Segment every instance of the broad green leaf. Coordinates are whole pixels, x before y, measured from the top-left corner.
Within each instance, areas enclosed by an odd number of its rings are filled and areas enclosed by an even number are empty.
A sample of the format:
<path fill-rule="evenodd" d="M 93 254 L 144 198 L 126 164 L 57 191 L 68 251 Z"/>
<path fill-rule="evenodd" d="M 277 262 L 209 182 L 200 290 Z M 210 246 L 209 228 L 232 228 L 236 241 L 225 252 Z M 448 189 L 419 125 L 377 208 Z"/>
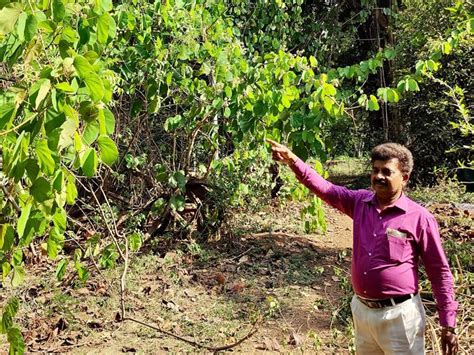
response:
<path fill-rule="evenodd" d="M 15 109 L 15 104 L 11 103 L 7 103 L 0 106 L 0 129 L 2 129 L 10 123 L 14 115 Z"/>
<path fill-rule="evenodd" d="M 99 135 L 100 128 L 99 127 L 99 123 L 97 120 L 93 120 L 88 122 L 87 123 L 83 133 L 83 137 L 82 137 L 85 144 L 90 145 L 96 140 Z"/>
<path fill-rule="evenodd" d="M 104 94 L 104 86 L 102 81 L 98 75 L 94 72 L 91 72 L 85 79 L 84 77 L 84 81 L 89 92 L 90 96 L 94 102 L 98 102 L 99 101 L 103 98 Z"/>
<path fill-rule="evenodd" d="M 408 86 L 410 91 L 418 91 L 420 90 L 417 82 L 413 79 L 408 79 L 407 82 L 408 82 Z"/>
<path fill-rule="evenodd" d="M 77 72 L 80 78 L 84 80 L 89 74 L 94 72 L 94 69 L 87 59 L 84 57 L 79 55 L 74 58 L 73 65 Z"/>
<path fill-rule="evenodd" d="M 109 109 L 106 108 L 103 110 L 104 114 L 106 130 L 107 134 L 113 134 L 115 130 L 115 118 L 113 114 Z"/>
<path fill-rule="evenodd" d="M 37 110 L 49 92 L 49 91 L 51 87 L 51 83 L 49 79 L 40 79 L 37 83 L 39 86 L 36 96 L 35 101 L 35 109 Z"/>
<path fill-rule="evenodd" d="M 71 93 L 75 92 L 75 89 L 67 82 L 62 82 L 55 85 L 55 87 L 59 90 L 69 93 Z"/>
<path fill-rule="evenodd" d="M 92 177 L 96 174 L 98 164 L 98 160 L 96 152 L 93 148 L 89 148 L 84 154 L 82 159 L 81 160 L 81 166 L 82 170 L 86 177 Z"/>
<path fill-rule="evenodd" d="M 13 274 L 11 283 L 13 287 L 17 287 L 18 286 L 24 281 L 25 275 L 25 271 L 22 265 L 17 265 L 13 267 Z"/>
<path fill-rule="evenodd" d="M 68 174 L 67 178 L 66 189 L 66 201 L 69 205 L 73 205 L 78 194 L 75 182 L 75 179 L 73 175 L 69 174 Z"/>
<path fill-rule="evenodd" d="M 66 211 L 62 208 L 57 208 L 53 216 L 53 221 L 54 225 L 57 229 L 58 232 L 63 232 L 66 230 L 67 224 L 67 215 Z"/>
<path fill-rule="evenodd" d="M 65 16 L 66 10 L 64 4 L 62 0 L 52 0 L 51 3 L 51 9 L 53 17 L 53 19 L 57 22 L 61 21 Z"/>
<path fill-rule="evenodd" d="M 172 196 L 170 200 L 170 205 L 172 209 L 177 211 L 180 212 L 184 210 L 185 202 L 185 200 L 183 196 Z"/>
<path fill-rule="evenodd" d="M 128 241 L 129 241 L 130 250 L 133 251 L 138 251 L 140 248 L 142 244 L 142 239 L 140 234 L 136 232 L 133 232 L 130 236 Z"/>
<path fill-rule="evenodd" d="M 3 263 L 2 264 L 2 283 L 5 284 L 6 282 L 6 280 L 9 275 L 11 271 L 11 267 L 10 263 L 6 262 L 5 262 Z"/>
<path fill-rule="evenodd" d="M 43 139 L 36 142 L 36 151 L 40 167 L 43 172 L 48 175 L 52 175 L 54 172 L 55 166 L 55 162 L 52 156 L 52 153 L 48 146 L 48 141 Z"/>
<path fill-rule="evenodd" d="M 12 327 L 13 323 L 13 317 L 7 312 L 3 312 L 2 318 L 1 321 L 1 325 L 2 333 L 7 333 L 10 328 Z"/>
<path fill-rule="evenodd" d="M 179 188 L 180 190 L 185 191 L 186 182 L 186 178 L 183 171 L 177 171 L 173 173 L 173 174 L 169 179 L 169 183 L 171 187 L 175 188 Z"/>
<path fill-rule="evenodd" d="M 0 248 L 5 252 L 9 252 L 11 249 L 13 245 L 15 236 L 14 231 L 14 229 L 8 224 L 4 224 L 0 226 Z"/>
<path fill-rule="evenodd" d="M 67 259 L 63 259 L 58 263 L 55 274 L 58 281 L 60 281 L 63 279 L 67 269 L 68 261 Z"/>
<path fill-rule="evenodd" d="M 96 14 L 101 14 L 105 12 L 111 11 L 113 6 L 112 4 L 112 0 L 94 0 L 95 5 L 94 8 L 94 12 L 98 13 Z"/>
<path fill-rule="evenodd" d="M 311 67 L 317 67 L 318 64 L 316 58 L 314 56 L 310 56 L 309 59 Z"/>
<path fill-rule="evenodd" d="M 373 95 L 370 95 L 370 97 L 368 103 L 368 109 L 371 111 L 376 111 L 380 109 L 377 98 Z"/>
<path fill-rule="evenodd" d="M 61 131 L 58 144 L 58 148 L 61 150 L 70 146 L 74 144 L 74 135 L 79 125 L 79 122 L 77 118 L 70 118 L 68 117 L 65 122 L 61 125 Z"/>
<path fill-rule="evenodd" d="M 101 161 L 110 166 L 111 165 L 115 162 L 118 157 L 118 150 L 113 140 L 108 137 L 109 136 L 104 135 L 99 137 L 97 142 L 99 148 Z"/>
<path fill-rule="evenodd" d="M 22 4 L 19 2 L 13 2 L 3 7 L 0 11 L 0 35 L 6 35 L 10 33 L 14 28 L 16 22 L 20 15 L 22 11 Z"/>
<path fill-rule="evenodd" d="M 59 231 L 55 228 L 51 228 L 47 242 L 47 249 L 48 257 L 53 260 L 57 258 L 58 252 L 62 247 L 64 242 L 64 235 Z"/>
<path fill-rule="evenodd" d="M 98 19 L 97 26 L 97 39 L 99 43 L 104 44 L 107 42 L 110 27 L 112 20 L 111 16 L 107 13 L 103 13 L 105 14 L 100 15 Z"/>
<path fill-rule="evenodd" d="M 29 203 L 24 207 L 23 207 L 19 218 L 17 224 L 17 233 L 20 239 L 21 237 L 22 239 L 25 230 L 26 224 L 30 215 L 32 205 L 33 204 Z"/>
<path fill-rule="evenodd" d="M 21 42 L 24 42 L 25 40 L 25 31 L 28 15 L 26 12 L 22 12 L 18 18 L 17 23 L 17 31 L 18 37 Z"/>
<path fill-rule="evenodd" d="M 35 180 L 33 184 L 30 188 L 30 194 L 34 197 L 36 201 L 40 202 L 40 203 L 45 201 L 50 198 L 51 194 L 51 185 L 48 180 L 43 177 L 40 177 Z"/>
<path fill-rule="evenodd" d="M 9 314 L 12 318 L 17 314 L 19 307 L 20 304 L 18 299 L 15 297 L 13 297 L 8 300 L 7 304 L 4 308 L 3 312 L 5 315 L 5 313 Z"/>
<path fill-rule="evenodd" d="M 13 326 L 8 330 L 7 335 L 7 339 L 10 344 L 9 354 L 11 355 L 24 354 L 25 350 L 25 345 L 23 337 L 21 332 L 20 329 L 15 326 Z"/>

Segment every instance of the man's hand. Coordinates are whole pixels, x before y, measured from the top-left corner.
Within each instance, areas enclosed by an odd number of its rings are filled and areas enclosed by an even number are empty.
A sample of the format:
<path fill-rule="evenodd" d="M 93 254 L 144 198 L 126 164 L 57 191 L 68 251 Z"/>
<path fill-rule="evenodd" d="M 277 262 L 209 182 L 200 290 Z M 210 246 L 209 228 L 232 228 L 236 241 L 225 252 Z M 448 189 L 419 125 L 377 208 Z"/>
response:
<path fill-rule="evenodd" d="M 299 158 L 286 147 L 272 140 L 268 139 L 265 140 L 271 145 L 272 152 L 272 156 L 275 161 L 278 161 L 283 163 L 289 166 L 292 166 L 297 160 Z"/>
<path fill-rule="evenodd" d="M 442 328 L 441 335 L 441 343 L 443 355 L 453 355 L 457 353 L 458 351 L 458 340 L 456 334 L 455 334 L 448 329 L 446 328 Z"/>

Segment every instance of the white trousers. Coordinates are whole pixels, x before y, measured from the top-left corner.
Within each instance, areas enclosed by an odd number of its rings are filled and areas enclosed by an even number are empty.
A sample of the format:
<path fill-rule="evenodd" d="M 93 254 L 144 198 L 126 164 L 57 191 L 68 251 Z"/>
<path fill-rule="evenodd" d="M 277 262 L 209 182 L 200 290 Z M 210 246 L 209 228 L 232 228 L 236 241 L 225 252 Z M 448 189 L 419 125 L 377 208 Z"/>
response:
<path fill-rule="evenodd" d="M 416 355 L 425 353 L 424 333 L 426 322 L 426 315 L 419 295 L 397 305 L 381 308 L 370 308 L 364 305 L 355 295 L 352 300 L 351 305 L 355 330 L 356 354 L 361 355 L 384 354 L 402 355 L 407 354 Z"/>

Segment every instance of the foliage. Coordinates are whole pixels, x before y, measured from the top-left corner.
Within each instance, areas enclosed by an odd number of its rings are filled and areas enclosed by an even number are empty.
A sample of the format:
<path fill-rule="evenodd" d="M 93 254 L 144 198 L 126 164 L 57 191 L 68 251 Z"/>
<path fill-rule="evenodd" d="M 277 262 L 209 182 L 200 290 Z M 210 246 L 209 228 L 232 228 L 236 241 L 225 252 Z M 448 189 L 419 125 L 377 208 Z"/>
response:
<path fill-rule="evenodd" d="M 0 334 L 6 334 L 8 341 L 10 344 L 9 354 L 14 355 L 19 354 L 23 354 L 25 350 L 25 346 L 23 338 L 20 329 L 14 324 L 13 320 L 19 308 L 19 301 L 15 298 L 10 298 L 6 304 L 3 309 L 0 326 Z"/>
<path fill-rule="evenodd" d="M 324 3 L 313 5 L 305 1 L 179 0 L 160 1 L 62 0 L 35 2 L 22 0 L 15 2 L 0 1 L 0 55 L 5 83 L 0 88 L 0 140 L 2 152 L 0 262 L 2 266 L 2 284 L 18 285 L 25 278 L 24 249 L 32 243 L 42 243 L 50 259 L 59 259 L 56 274 L 59 280 L 63 278 L 69 264 L 62 251 L 66 234 L 75 240 L 76 235 L 68 222 L 79 216 L 87 218 L 94 233 L 73 252 L 72 263 L 81 283 L 90 275 L 83 259 L 90 257 L 97 267 L 108 268 L 114 266 L 126 245 L 135 253 L 144 243 L 145 232 L 137 232 L 148 226 L 151 237 L 168 232 L 189 237 L 196 230 L 202 239 L 217 234 L 228 206 L 256 206 L 267 201 L 265 196 L 274 183 L 269 175 L 269 153 L 263 142 L 265 137 L 284 142 L 302 159 L 314 158 L 320 174 L 327 156 L 354 147 L 362 152 L 367 134 L 352 140 L 346 139 L 338 131 L 353 125 L 352 132 L 362 135 L 368 126 L 366 118 L 383 107 L 412 99 L 440 69 L 445 58 L 465 49 L 471 29 L 467 11 L 459 1 L 453 11 L 455 19 L 446 23 L 457 28 L 444 41 L 432 42 L 422 39 L 417 42 L 432 49 L 420 53 L 401 70 L 397 87 L 374 87 L 366 84 L 398 55 L 393 47 L 362 54 L 356 50 L 356 26 L 365 22 L 376 5 L 374 1 L 364 1 L 358 6 L 339 7 Z M 446 83 L 464 121 L 452 123 L 469 139 L 472 132 L 463 92 L 448 79 Z M 302 212 L 306 231 L 326 228 L 320 200 L 313 198 Z M 307 199 L 308 191 L 296 186 L 290 193 L 294 198 Z M 108 236 L 112 234 L 120 239 L 111 241 Z M 345 145 L 344 149 L 333 148 L 339 144 Z M 417 59 L 415 71 L 410 68 Z"/>

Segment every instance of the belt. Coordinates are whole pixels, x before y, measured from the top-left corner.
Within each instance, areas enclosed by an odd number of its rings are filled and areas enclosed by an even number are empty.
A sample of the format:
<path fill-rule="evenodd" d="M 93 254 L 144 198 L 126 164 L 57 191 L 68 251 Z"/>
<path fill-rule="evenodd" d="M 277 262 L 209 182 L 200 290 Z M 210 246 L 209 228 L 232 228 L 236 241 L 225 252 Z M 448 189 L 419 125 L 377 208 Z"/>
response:
<path fill-rule="evenodd" d="M 380 300 L 368 300 L 357 296 L 358 300 L 365 305 L 370 308 L 382 308 L 390 306 L 394 306 L 401 303 L 414 297 L 418 293 L 413 293 L 415 294 L 410 294 L 391 298 Z"/>

